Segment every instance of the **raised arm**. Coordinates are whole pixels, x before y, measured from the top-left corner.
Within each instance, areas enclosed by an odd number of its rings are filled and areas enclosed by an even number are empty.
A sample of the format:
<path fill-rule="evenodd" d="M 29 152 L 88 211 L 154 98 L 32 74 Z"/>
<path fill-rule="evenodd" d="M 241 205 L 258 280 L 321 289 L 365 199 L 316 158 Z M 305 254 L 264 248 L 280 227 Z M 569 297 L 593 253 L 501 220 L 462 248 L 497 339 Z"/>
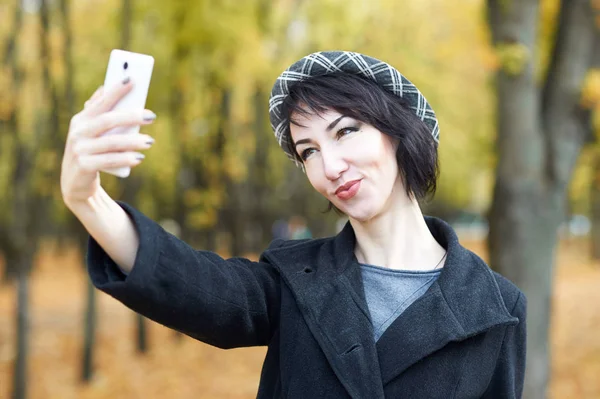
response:
<path fill-rule="evenodd" d="M 124 271 L 131 271 L 138 244 L 138 239 L 135 229 L 124 211 L 108 195 L 100 185 L 99 170 L 125 166 L 134 167 L 141 163 L 143 155 L 136 151 L 150 148 L 154 139 L 144 134 L 110 135 L 103 135 L 107 130 L 119 126 L 146 125 L 152 123 L 156 115 L 149 110 L 139 111 L 111 111 L 115 104 L 132 89 L 133 83 L 127 79 L 123 83 L 104 92 L 100 87 L 86 103 L 84 109 L 71 119 L 61 167 L 61 190 L 64 203 L 82 223 L 87 230 L 102 246 Z"/>
<path fill-rule="evenodd" d="M 98 194 L 85 203 L 73 206 L 72 211 L 80 221 L 93 239 L 102 247 L 107 254 L 119 267 L 125 273 L 130 273 L 135 261 L 135 257 L 139 246 L 139 236 L 128 214 L 107 194 L 102 189 Z"/>
<path fill-rule="evenodd" d="M 198 251 L 166 231 L 157 223 L 126 203 L 117 202 L 128 215 L 139 235 L 139 244 L 132 271 L 126 277 L 98 242 L 90 238 L 88 250 L 87 263 L 92 282 L 101 290 L 114 297 L 133 310 L 151 319 L 212 345 L 223 348 L 263 345 L 268 344 L 279 323 L 280 295 L 280 278 L 277 269 L 263 258 L 256 262 L 241 258 L 224 259 L 211 251 Z"/>
<path fill-rule="evenodd" d="M 143 157 L 136 151 L 151 147 L 151 138 L 145 135 L 115 135 L 107 136 L 102 133 L 116 126 L 149 124 L 155 115 L 150 111 L 128 112 L 111 111 L 115 103 L 131 89 L 131 82 L 125 82 L 117 88 L 112 88 L 105 93 L 99 90 L 87 101 L 84 109 L 72 118 L 64 154 L 61 173 L 61 189 L 64 202 L 90 233 L 87 261 L 89 272 L 94 285 L 135 311 L 155 321 L 215 346 L 225 348 L 268 344 L 278 325 L 280 296 L 280 279 L 276 268 L 263 259 L 258 262 L 237 258 L 226 260 L 209 251 L 197 251 L 165 230 L 158 224 L 127 204 L 115 201 L 101 188 L 99 170 L 138 165 Z"/>

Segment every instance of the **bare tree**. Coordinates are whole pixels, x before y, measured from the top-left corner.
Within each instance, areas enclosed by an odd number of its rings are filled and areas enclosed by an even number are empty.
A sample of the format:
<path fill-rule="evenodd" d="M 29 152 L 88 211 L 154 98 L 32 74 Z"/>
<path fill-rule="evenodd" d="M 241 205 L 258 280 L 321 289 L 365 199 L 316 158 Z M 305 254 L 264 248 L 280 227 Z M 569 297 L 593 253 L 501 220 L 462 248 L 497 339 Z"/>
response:
<path fill-rule="evenodd" d="M 593 260 L 600 260 L 600 148 L 594 148 L 594 153 L 592 177 L 590 184 L 590 209 L 592 230 L 591 233 L 591 255 Z M 600 68 L 600 38 L 597 37 L 595 43 L 593 66 L 596 69 Z"/>
<path fill-rule="evenodd" d="M 591 223 L 592 227 L 591 232 L 591 255 L 593 260 L 600 260 L 600 151 L 596 150 L 594 154 L 593 165 L 593 175 L 590 184 L 590 203 Z"/>
<path fill-rule="evenodd" d="M 121 31 L 120 48 L 126 50 L 130 49 L 131 45 L 133 14 L 133 8 L 134 4 L 133 0 L 122 0 L 121 23 Z M 141 187 L 142 181 L 139 175 L 133 174 L 123 184 L 123 192 L 121 198 L 124 201 L 133 204 L 137 204 L 137 197 Z M 145 318 L 140 314 L 135 313 L 136 325 L 136 339 L 138 352 L 145 353 L 148 347 L 147 340 L 147 324 Z"/>
<path fill-rule="evenodd" d="M 8 103 L 16 104 L 17 94 L 19 91 L 22 81 L 22 71 L 19 66 L 17 59 L 17 39 L 22 28 L 23 22 L 23 10 L 16 1 L 15 3 L 13 17 L 13 27 L 6 41 L 5 48 L 5 52 L 2 59 L 3 67 L 8 68 L 10 75 L 11 86 L 1 94 L 7 98 Z M 11 238 L 11 216 L 9 212 L 2 213 L 3 219 L 0 224 L 0 247 L 5 257 L 5 269 L 3 279 L 6 283 L 18 275 L 18 271 L 17 263 L 12 261 L 15 256 Z M 0 120 L 0 135 L 7 136 L 11 136 L 15 142 L 18 128 L 17 113 L 17 107 L 13 106 L 6 120 Z M 2 152 L 13 152 L 13 148 L 2 147 Z M 13 199 L 3 198 L 8 201 L 7 206 Z"/>
<path fill-rule="evenodd" d="M 35 157 L 44 144 L 42 138 L 46 132 L 43 127 L 48 125 L 43 111 L 37 112 L 33 140 L 25 140 L 20 133 L 16 105 L 11 110 L 8 121 L 0 123 L 0 134 L 10 139 L 10 148 L 2 148 L 3 151 L 10 151 L 15 159 L 9 179 L 11 185 L 4 199 L 7 211 L 2 222 L 1 244 L 8 270 L 17 273 L 16 335 L 17 339 L 16 357 L 14 362 L 12 396 L 19 399 L 26 397 L 29 320 L 29 292 L 28 277 L 32 266 L 34 255 L 37 251 L 45 218 L 44 211 L 49 203 L 49 198 L 38 195 L 32 181 Z M 14 6 L 13 30 L 9 37 L 3 62 L 8 67 L 12 84 L 8 94 L 13 104 L 17 104 L 17 94 L 22 86 L 23 76 L 17 57 L 18 51 L 17 38 L 23 25 L 23 11 L 20 3 L 16 2 Z M 49 87 L 49 75 L 46 68 L 48 59 L 46 43 L 43 39 L 40 45 L 44 89 Z M 41 37 L 44 38 L 48 27 L 48 14 L 43 1 L 40 10 Z"/>
<path fill-rule="evenodd" d="M 27 250 L 32 248 L 26 239 L 28 228 L 28 218 L 18 221 L 16 215 L 23 215 L 27 205 L 25 201 L 28 189 L 24 184 L 19 184 L 20 180 L 28 174 L 29 166 L 28 157 L 19 140 L 16 106 L 11 112 L 8 122 L 2 125 L 0 133 L 12 136 L 16 157 L 16 163 L 12 177 L 13 186 L 11 202 L 12 208 L 8 215 L 8 219 L 3 225 L 3 230 L 1 246 L 4 253 L 7 270 L 17 274 L 17 283 L 16 335 L 17 339 L 16 356 L 13 371 L 13 389 L 12 394 L 14 399 L 22 399 L 26 397 L 27 377 L 28 327 L 28 275 L 32 259 L 27 257 Z M 22 81 L 22 74 L 17 59 L 17 38 L 23 24 L 23 12 L 20 5 L 16 3 L 14 11 L 14 26 L 8 42 L 4 63 L 9 66 L 13 84 L 10 94 L 14 102 Z"/>
<path fill-rule="evenodd" d="M 517 284 L 525 293 L 528 299 L 528 335 L 527 366 L 524 396 L 529 398 L 546 396 L 550 360 L 548 342 L 553 271 L 558 228 L 565 215 L 568 184 L 581 149 L 589 133 L 589 115 L 580 106 L 580 92 L 583 80 L 592 62 L 593 46 L 599 35 L 594 23 L 590 0 L 562 0 L 554 45 L 548 72 L 541 86 L 536 82 L 535 61 L 536 34 L 538 30 L 539 0 L 488 0 L 488 16 L 494 42 L 500 55 L 501 67 L 496 76 L 497 104 L 497 141 L 498 161 L 493 201 L 489 216 L 490 226 L 489 246 L 492 267 Z"/>

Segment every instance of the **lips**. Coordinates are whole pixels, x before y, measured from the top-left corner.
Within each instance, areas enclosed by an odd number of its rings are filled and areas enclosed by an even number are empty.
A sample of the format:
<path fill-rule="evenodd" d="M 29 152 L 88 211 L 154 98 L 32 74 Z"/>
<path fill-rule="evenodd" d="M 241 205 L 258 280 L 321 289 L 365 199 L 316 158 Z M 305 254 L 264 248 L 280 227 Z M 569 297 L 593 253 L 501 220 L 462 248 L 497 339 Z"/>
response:
<path fill-rule="evenodd" d="M 356 195 L 360 187 L 361 180 L 354 180 L 348 182 L 341 186 L 335 191 L 335 195 L 342 200 L 348 200 Z"/>

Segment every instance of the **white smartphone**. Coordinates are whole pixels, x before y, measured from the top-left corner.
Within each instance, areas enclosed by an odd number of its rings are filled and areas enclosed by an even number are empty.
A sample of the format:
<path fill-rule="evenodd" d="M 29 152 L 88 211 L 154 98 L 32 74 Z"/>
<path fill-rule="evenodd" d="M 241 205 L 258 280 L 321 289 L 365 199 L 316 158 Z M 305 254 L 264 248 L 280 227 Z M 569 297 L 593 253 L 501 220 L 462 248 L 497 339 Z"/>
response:
<path fill-rule="evenodd" d="M 149 55 L 115 49 L 111 51 L 104 83 L 104 89 L 106 90 L 118 84 L 122 84 L 123 80 L 128 77 L 132 80 L 134 85 L 132 90 L 119 101 L 113 108 L 113 110 L 143 110 L 145 106 L 154 64 L 154 58 Z M 140 125 L 129 127 L 118 127 L 110 130 L 103 134 L 139 134 Z M 121 168 L 107 169 L 101 171 L 123 178 L 128 177 L 131 171 L 131 167 L 123 167 Z"/>

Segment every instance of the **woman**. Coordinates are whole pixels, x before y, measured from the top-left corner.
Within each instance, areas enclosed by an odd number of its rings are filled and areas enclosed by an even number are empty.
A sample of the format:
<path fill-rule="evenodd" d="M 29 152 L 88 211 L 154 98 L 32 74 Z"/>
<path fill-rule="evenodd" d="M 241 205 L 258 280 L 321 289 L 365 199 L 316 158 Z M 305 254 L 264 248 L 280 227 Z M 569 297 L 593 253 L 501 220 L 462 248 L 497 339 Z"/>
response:
<path fill-rule="evenodd" d="M 105 93 L 97 92 L 72 120 L 63 163 L 61 184 L 64 202 L 89 231 L 88 271 L 95 285 L 135 311 L 204 342 L 222 348 L 268 345 L 257 397 L 324 398 L 465 398 L 482 397 L 515 398 L 521 396 L 525 363 L 525 297 L 511 282 L 491 271 L 481 259 L 461 246 L 452 228 L 442 220 L 422 215 L 417 201 L 436 190 L 438 125 L 434 112 L 415 86 L 388 64 L 361 54 L 335 51 L 311 54 L 296 62 L 277 79 L 270 98 L 270 117 L 275 134 L 284 152 L 304 170 L 312 186 L 350 219 L 338 236 L 322 239 L 274 241 L 257 262 L 239 258 L 225 260 L 211 252 L 194 250 L 128 204 L 113 201 L 100 186 L 98 169 L 139 165 L 135 151 L 151 146 L 149 136 L 100 136 L 113 126 L 152 123 L 153 113 L 116 113 L 109 110 L 131 87 L 131 82 Z"/>

